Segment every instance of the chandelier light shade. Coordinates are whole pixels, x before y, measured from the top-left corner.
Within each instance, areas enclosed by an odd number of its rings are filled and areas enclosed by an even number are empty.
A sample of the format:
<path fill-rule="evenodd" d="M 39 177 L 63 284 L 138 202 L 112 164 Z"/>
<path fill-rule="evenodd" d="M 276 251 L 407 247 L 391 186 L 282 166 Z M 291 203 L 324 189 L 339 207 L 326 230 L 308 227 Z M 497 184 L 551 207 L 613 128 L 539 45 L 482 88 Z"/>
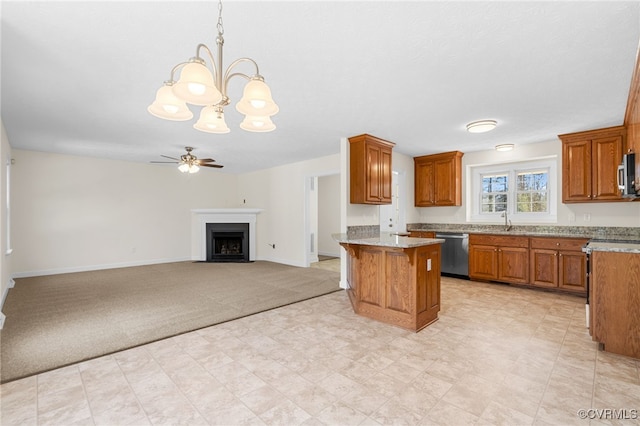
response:
<path fill-rule="evenodd" d="M 173 91 L 174 95 L 188 103 L 201 106 L 214 105 L 222 100 L 222 95 L 215 85 L 212 74 L 204 64 L 196 61 L 189 63 L 182 68 L 179 81 L 173 87 Z"/>
<path fill-rule="evenodd" d="M 267 132 L 271 131 L 275 129 L 275 125 L 271 120 L 269 116 L 246 116 L 239 126 L 243 129 L 252 132 Z"/>
<path fill-rule="evenodd" d="M 189 109 L 184 101 L 175 96 L 173 93 L 172 87 L 168 85 L 164 85 L 157 91 L 155 101 L 148 107 L 148 111 L 154 116 L 168 120 L 179 121 L 185 121 L 193 118 L 193 114 Z"/>
<path fill-rule="evenodd" d="M 497 122 L 494 120 L 481 120 L 479 121 L 472 122 L 466 125 L 467 131 L 471 133 L 482 133 L 487 132 L 493 130 L 497 126 Z"/>
<path fill-rule="evenodd" d="M 272 98 L 271 91 L 260 74 L 257 63 L 252 59 L 244 57 L 236 60 L 223 70 L 223 45 L 222 4 L 219 0 L 217 25 L 218 35 L 216 39 L 217 51 L 217 60 L 215 60 L 211 51 L 205 44 L 199 44 L 196 49 L 196 56 L 173 67 L 170 77 L 157 92 L 155 101 L 148 107 L 148 111 L 154 116 L 164 119 L 176 121 L 190 120 L 193 116 L 186 103 L 203 107 L 198 120 L 193 127 L 204 132 L 224 134 L 230 131 L 224 120 L 224 108 L 231 103 L 227 93 L 229 79 L 236 77 L 242 77 L 248 81 L 244 89 L 242 98 L 236 103 L 236 110 L 246 116 L 239 127 L 250 132 L 268 132 L 276 128 L 270 117 L 278 112 L 279 108 Z M 255 70 L 254 74 L 250 75 L 235 71 L 236 66 L 246 62 Z M 206 62 L 201 55 L 203 50 L 211 63 Z M 174 79 L 179 75 L 178 81 Z"/>
<path fill-rule="evenodd" d="M 224 134 L 231 132 L 224 120 L 224 113 L 221 108 L 211 106 L 207 106 L 201 110 L 200 116 L 194 127 L 196 129 L 204 132 Z"/>
<path fill-rule="evenodd" d="M 256 79 L 251 79 L 246 85 L 243 92 L 243 96 L 236 106 L 237 111 L 243 114 L 253 116 L 270 116 L 275 114 L 280 110 L 272 98 L 270 89 L 263 81 Z"/>

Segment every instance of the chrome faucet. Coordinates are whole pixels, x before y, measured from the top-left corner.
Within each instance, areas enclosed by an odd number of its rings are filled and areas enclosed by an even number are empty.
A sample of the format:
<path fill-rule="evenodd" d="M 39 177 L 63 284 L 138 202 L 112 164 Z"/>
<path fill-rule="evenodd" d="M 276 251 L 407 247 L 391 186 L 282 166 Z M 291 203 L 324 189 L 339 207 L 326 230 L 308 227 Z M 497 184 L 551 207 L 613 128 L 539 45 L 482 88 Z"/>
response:
<path fill-rule="evenodd" d="M 508 218 L 507 211 L 504 211 L 501 216 L 505 218 L 505 226 L 504 230 L 507 231 L 511 230 L 512 226 L 511 220 L 508 220 Z"/>

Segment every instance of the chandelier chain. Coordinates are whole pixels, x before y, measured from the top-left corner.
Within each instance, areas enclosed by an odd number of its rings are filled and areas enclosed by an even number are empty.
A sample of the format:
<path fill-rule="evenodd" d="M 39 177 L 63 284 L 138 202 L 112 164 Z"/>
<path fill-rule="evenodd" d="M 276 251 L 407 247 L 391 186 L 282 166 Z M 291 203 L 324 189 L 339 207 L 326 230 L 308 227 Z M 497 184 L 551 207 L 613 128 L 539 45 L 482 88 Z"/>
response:
<path fill-rule="evenodd" d="M 218 33 L 221 37 L 224 33 L 224 30 L 222 18 L 222 2 L 223 1 L 219 0 L 218 5 L 218 10 L 219 14 L 217 24 L 217 26 Z"/>

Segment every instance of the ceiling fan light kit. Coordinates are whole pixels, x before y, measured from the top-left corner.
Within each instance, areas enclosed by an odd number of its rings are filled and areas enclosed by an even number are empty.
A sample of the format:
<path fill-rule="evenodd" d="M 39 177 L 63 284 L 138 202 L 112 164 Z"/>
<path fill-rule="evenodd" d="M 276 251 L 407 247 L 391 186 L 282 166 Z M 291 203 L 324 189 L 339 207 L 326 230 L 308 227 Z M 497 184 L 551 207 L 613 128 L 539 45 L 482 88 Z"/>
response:
<path fill-rule="evenodd" d="M 223 72 L 223 36 L 224 30 L 222 20 L 222 2 L 218 1 L 217 39 L 217 62 L 213 57 L 211 50 L 205 44 L 198 44 L 196 51 L 196 56 L 173 67 L 169 78 L 157 92 L 155 100 L 147 109 L 151 114 L 160 118 L 175 121 L 190 120 L 193 116 L 186 103 L 204 107 L 194 128 L 201 131 L 212 133 L 226 133 L 230 131 L 224 120 L 223 108 L 231 103 L 227 95 L 227 88 L 230 79 L 237 76 L 245 78 L 248 82 L 244 89 L 242 98 L 236 105 L 236 111 L 246 115 L 240 128 L 253 132 L 268 132 L 276 128 L 270 118 L 278 112 L 279 108 L 273 100 L 270 89 L 259 72 L 257 63 L 251 58 L 241 58 L 236 60 Z M 255 69 L 255 74 L 251 76 L 240 72 L 233 72 L 235 67 L 242 63 L 251 63 Z M 205 51 L 211 62 L 211 70 L 201 56 L 201 50 Z M 180 78 L 175 82 L 175 75 L 180 71 Z"/>
<path fill-rule="evenodd" d="M 471 133 L 482 133 L 490 131 L 494 129 L 497 125 L 497 121 L 493 120 L 478 120 L 480 121 L 475 121 L 468 124 L 466 126 L 467 131 Z"/>
<path fill-rule="evenodd" d="M 199 159 L 191 153 L 194 148 L 188 146 L 184 149 L 188 152 L 182 155 L 178 158 L 162 155 L 160 156 L 174 161 L 151 161 L 151 163 L 168 163 L 179 164 L 178 170 L 184 173 L 197 173 L 201 167 L 223 168 L 224 166 L 216 164 L 209 164 L 215 162 L 215 160 L 210 158 L 204 159 Z"/>

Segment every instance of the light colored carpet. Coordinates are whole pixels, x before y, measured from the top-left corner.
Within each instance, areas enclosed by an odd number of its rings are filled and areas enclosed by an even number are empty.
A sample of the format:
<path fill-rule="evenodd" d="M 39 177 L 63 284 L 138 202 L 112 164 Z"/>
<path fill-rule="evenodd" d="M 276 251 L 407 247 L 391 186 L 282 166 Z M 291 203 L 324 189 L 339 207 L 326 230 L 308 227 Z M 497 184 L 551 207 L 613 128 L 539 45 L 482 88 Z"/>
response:
<path fill-rule="evenodd" d="M 5 382 L 222 322 L 238 318 L 339 290 L 339 274 L 333 271 L 315 268 L 301 268 L 269 262 L 259 261 L 251 263 L 223 263 L 183 262 L 16 279 L 16 284 L 8 293 L 3 310 L 7 318 L 0 334 L 1 352 L 1 382 Z"/>

